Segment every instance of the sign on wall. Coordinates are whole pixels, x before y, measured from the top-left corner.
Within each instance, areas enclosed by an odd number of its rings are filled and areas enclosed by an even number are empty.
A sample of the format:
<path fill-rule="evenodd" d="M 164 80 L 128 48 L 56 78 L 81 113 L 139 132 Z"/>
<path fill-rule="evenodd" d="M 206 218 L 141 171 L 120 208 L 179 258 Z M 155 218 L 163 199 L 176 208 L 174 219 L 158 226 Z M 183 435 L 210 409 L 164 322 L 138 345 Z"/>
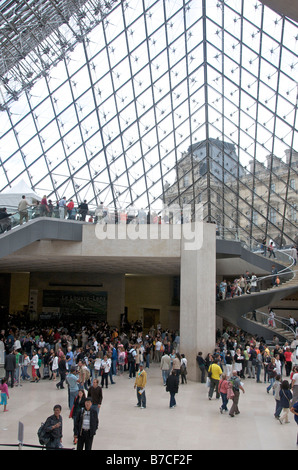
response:
<path fill-rule="evenodd" d="M 107 318 L 107 292 L 74 291 L 56 290 L 43 290 L 43 311 L 52 312 L 57 312 L 57 308 L 60 313 L 59 317 L 68 317 L 76 320 L 80 317 L 96 319 L 98 321 L 105 321 Z"/>

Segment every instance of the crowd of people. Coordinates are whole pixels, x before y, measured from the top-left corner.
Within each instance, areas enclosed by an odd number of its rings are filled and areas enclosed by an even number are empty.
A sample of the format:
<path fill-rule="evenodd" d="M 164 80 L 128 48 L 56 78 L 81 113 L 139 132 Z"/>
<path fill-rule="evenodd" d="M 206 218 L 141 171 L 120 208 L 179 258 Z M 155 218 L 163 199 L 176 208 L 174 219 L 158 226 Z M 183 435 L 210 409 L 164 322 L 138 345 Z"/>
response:
<path fill-rule="evenodd" d="M 215 393 L 216 399 L 221 399 L 220 413 L 228 413 L 230 417 L 240 414 L 239 407 L 240 392 L 245 392 L 243 379 L 254 379 L 258 384 L 267 383 L 265 391 L 269 394 L 271 390 L 275 398 L 275 405 L 274 416 L 281 424 L 289 423 L 289 410 L 293 413 L 298 425 L 298 338 L 290 344 L 286 341 L 282 346 L 275 335 L 275 346 L 270 348 L 262 337 L 245 335 L 241 330 L 236 331 L 230 327 L 223 332 L 218 331 L 215 351 L 204 357 L 200 351 L 197 356 L 197 362 L 201 372 L 201 383 L 206 383 L 208 388 L 208 397 L 210 401 Z M 231 400 L 231 409 L 227 409 L 229 400 Z"/>
<path fill-rule="evenodd" d="M 63 219 L 76 220 L 93 223 L 114 224 L 179 224 L 190 220 L 190 215 L 185 213 L 177 208 L 173 210 L 149 211 L 142 208 L 135 208 L 133 205 L 125 209 L 117 209 L 109 207 L 102 202 L 97 206 L 89 206 L 87 200 L 75 205 L 74 200 L 63 197 L 57 201 L 53 201 L 44 194 L 40 201 L 36 200 L 30 204 L 24 194 L 19 203 L 16 211 L 7 212 L 7 208 L 0 208 L 0 233 L 11 230 L 13 222 L 11 218 L 17 214 L 16 220 L 21 226 L 24 222 L 28 222 L 29 218 L 34 219 L 40 217 L 51 217 Z"/>
<path fill-rule="evenodd" d="M 37 383 L 41 380 L 52 381 L 56 389 L 67 389 L 69 411 L 73 421 L 73 439 L 78 449 L 90 449 L 98 424 L 98 414 L 103 398 L 103 388 L 107 388 L 115 384 L 119 375 L 134 380 L 137 397 L 137 406 L 142 409 L 146 408 L 146 389 L 147 378 L 146 371 L 153 362 L 161 369 L 161 382 L 170 395 L 169 409 L 173 409 L 177 406 L 175 396 L 180 386 L 187 383 L 187 358 L 180 351 L 180 340 L 179 333 L 152 326 L 146 335 L 139 321 L 131 325 L 128 331 L 120 333 L 117 328 L 112 328 L 105 322 L 98 324 L 91 322 L 85 326 L 74 324 L 30 328 L 26 325 L 12 326 L 6 331 L 2 330 L 0 338 L 0 354 L 5 351 L 5 367 L 6 375 L 2 381 L 1 390 L 1 403 L 7 412 L 7 400 L 9 396 L 9 387 L 13 387 L 26 380 Z M 223 401 L 219 411 L 233 417 L 240 413 L 239 406 L 240 392 L 245 393 L 243 379 L 255 379 L 257 383 L 266 383 L 266 393 L 273 392 L 277 402 L 274 416 L 282 422 L 288 422 L 288 411 L 296 412 L 298 398 L 298 343 L 279 345 L 277 338 L 275 348 L 269 348 L 263 338 L 246 335 L 240 330 L 230 327 L 222 331 L 217 330 L 215 350 L 204 356 L 198 352 L 197 363 L 200 371 L 201 383 L 208 383 L 208 399 L 212 399 L 214 395 Z M 60 413 L 58 404 L 47 424 L 53 427 L 53 434 L 46 444 L 49 448 L 61 446 L 60 431 Z M 88 424 L 88 432 L 82 432 L 84 418 L 82 414 L 86 412 L 90 421 L 92 409 L 92 425 Z M 290 397 L 289 407 L 284 407 L 283 392 Z M 231 399 L 231 408 L 227 408 Z"/>

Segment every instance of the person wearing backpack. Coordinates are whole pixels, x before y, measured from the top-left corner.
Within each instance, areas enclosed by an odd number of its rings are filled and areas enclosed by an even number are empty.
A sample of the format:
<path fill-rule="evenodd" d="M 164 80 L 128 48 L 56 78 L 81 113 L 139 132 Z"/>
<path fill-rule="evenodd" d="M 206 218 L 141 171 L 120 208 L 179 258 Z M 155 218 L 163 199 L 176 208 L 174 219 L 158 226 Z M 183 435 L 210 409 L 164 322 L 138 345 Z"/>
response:
<path fill-rule="evenodd" d="M 134 347 L 132 345 L 131 347 L 128 351 L 128 357 L 129 375 L 130 380 L 131 378 L 136 376 L 136 370 L 135 366 L 136 360 L 135 362 L 136 355 L 136 351 Z"/>
<path fill-rule="evenodd" d="M 292 393 L 290 390 L 290 385 L 288 381 L 284 380 L 281 384 L 279 395 L 280 397 L 280 406 L 282 410 L 282 413 L 279 419 L 280 424 L 286 423 L 290 422 L 288 417 L 290 408 L 291 407 Z"/>
<path fill-rule="evenodd" d="M 232 378 L 231 376 L 230 382 L 232 383 L 234 396 L 232 397 L 232 401 L 233 403 L 231 408 L 230 409 L 229 415 L 230 417 L 234 417 L 236 413 L 236 415 L 240 414 L 240 412 L 238 406 L 240 395 L 240 390 L 244 393 L 246 392 L 245 391 L 241 384 L 241 382 L 236 369 L 232 373 Z"/>
<path fill-rule="evenodd" d="M 61 415 L 62 406 L 58 404 L 53 407 L 54 414 L 48 417 L 44 424 L 40 428 L 38 432 L 39 440 L 41 444 L 46 446 L 46 449 L 58 449 L 62 447 L 62 429 L 63 421 Z"/>

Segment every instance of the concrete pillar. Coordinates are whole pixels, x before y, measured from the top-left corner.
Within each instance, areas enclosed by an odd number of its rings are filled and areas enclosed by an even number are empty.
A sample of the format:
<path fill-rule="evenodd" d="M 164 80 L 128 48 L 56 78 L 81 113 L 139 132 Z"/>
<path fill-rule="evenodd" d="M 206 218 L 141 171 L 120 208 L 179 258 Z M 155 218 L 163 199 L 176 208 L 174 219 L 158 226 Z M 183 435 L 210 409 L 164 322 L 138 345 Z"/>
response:
<path fill-rule="evenodd" d="M 203 357 L 214 350 L 215 344 L 216 316 L 216 295 L 215 291 L 216 283 L 216 241 L 215 224 L 211 224 L 200 222 L 196 222 L 197 241 L 192 246 L 182 236 L 181 253 L 181 290 L 180 313 L 180 353 L 184 353 L 188 361 L 188 379 L 198 381 L 199 377 L 199 370 L 196 361 L 196 356 L 199 351 L 203 351 Z"/>

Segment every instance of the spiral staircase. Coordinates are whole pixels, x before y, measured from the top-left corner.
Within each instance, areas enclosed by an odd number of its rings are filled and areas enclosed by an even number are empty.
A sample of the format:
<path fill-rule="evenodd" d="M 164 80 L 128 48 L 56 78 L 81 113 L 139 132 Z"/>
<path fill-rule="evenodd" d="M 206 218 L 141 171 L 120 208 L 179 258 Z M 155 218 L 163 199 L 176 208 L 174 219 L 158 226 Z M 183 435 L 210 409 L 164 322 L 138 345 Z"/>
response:
<path fill-rule="evenodd" d="M 258 287 L 257 291 L 250 294 L 245 294 L 231 298 L 221 300 L 216 303 L 216 314 L 223 319 L 249 333 L 261 335 L 267 340 L 272 340 L 273 336 L 277 336 L 282 341 L 292 342 L 295 337 L 295 331 L 291 329 L 287 320 L 276 316 L 274 327 L 270 326 L 268 320 L 269 315 L 259 310 L 269 305 L 273 305 L 280 300 L 298 292 L 298 269 L 294 264 L 294 260 L 282 250 L 277 250 L 275 262 L 281 282 L 278 287 L 272 287 L 272 275 L 258 276 Z M 240 255 L 242 258 L 248 260 L 258 266 L 263 265 L 270 273 L 270 266 L 272 259 L 268 265 L 268 259 L 264 258 L 261 252 L 252 252 L 242 247 Z"/>

